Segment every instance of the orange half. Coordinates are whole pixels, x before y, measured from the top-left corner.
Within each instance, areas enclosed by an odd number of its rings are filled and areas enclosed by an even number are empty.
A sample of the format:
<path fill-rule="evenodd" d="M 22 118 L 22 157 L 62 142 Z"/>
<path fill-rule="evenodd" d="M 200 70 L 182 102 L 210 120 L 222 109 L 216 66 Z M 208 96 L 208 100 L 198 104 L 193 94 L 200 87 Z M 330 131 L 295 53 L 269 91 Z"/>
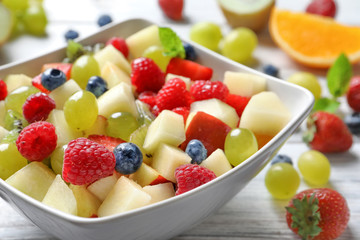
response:
<path fill-rule="evenodd" d="M 298 62 L 307 66 L 319 68 L 326 68 L 330 67 L 341 53 L 345 53 L 352 64 L 360 61 L 360 27 L 342 25 L 331 18 L 305 13 L 298 13 L 274 8 L 270 17 L 269 28 L 271 36 L 275 43 L 291 57 Z"/>

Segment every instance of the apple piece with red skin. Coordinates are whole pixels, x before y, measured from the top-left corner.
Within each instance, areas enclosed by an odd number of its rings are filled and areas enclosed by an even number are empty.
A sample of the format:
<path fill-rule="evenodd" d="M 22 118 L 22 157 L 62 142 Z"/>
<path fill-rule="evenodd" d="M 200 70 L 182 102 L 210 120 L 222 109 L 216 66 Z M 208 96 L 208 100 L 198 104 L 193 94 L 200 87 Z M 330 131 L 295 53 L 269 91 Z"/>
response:
<path fill-rule="evenodd" d="M 192 61 L 176 57 L 171 59 L 168 65 L 166 70 L 166 74 L 172 73 L 171 74 L 179 75 L 190 78 L 192 81 L 199 80 L 210 80 L 212 77 L 213 73 L 213 69 Z"/>
<path fill-rule="evenodd" d="M 67 80 L 69 80 L 71 75 L 72 63 L 47 63 L 42 66 L 41 72 L 43 72 L 48 69 L 52 68 L 60 70 L 66 75 Z"/>
<path fill-rule="evenodd" d="M 142 164 L 138 170 L 134 173 L 129 176 L 129 178 L 133 180 L 143 187 L 149 185 L 155 185 L 157 184 L 169 182 L 167 179 L 160 175 L 160 173 L 153 168 L 146 164 L 147 163 L 142 163 Z"/>
<path fill-rule="evenodd" d="M 219 148 L 223 150 L 224 146 L 225 139 L 227 135 L 231 130 L 231 127 L 226 124 L 217 118 L 204 112 L 198 111 L 192 119 L 186 130 L 186 139 L 181 145 L 181 149 L 185 149 L 190 140 L 195 139 L 201 141 L 207 150 L 208 156 L 217 149 Z"/>

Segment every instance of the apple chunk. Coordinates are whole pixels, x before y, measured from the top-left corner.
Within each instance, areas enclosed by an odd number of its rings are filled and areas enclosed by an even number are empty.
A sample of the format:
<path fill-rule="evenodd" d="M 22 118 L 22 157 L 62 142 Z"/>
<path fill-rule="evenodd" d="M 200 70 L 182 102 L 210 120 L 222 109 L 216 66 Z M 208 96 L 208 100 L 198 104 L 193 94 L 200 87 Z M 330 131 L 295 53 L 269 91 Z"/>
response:
<path fill-rule="evenodd" d="M 150 186 L 146 186 L 142 189 L 146 192 L 151 196 L 151 204 L 154 203 L 167 199 L 171 197 L 175 196 L 175 192 L 174 187 L 172 183 L 168 182 L 169 183 L 164 183 Z"/>
<path fill-rule="evenodd" d="M 113 87 L 122 82 L 124 82 L 130 85 L 131 85 L 131 83 L 130 76 L 125 72 L 113 63 L 109 61 L 105 63 L 105 64 L 101 69 L 101 77 L 107 82 L 108 88 L 109 89 Z"/>
<path fill-rule="evenodd" d="M 76 92 L 81 90 L 80 86 L 73 80 L 71 79 L 67 81 L 62 85 L 50 92 L 49 96 L 55 101 L 56 105 L 56 109 L 58 109 L 62 110 L 65 103 L 68 98 Z"/>
<path fill-rule="evenodd" d="M 103 201 L 114 186 L 116 183 L 118 179 L 117 175 L 115 174 L 113 174 L 113 175 L 102 178 L 96 181 L 88 186 L 87 189 L 99 199 L 102 201 Z"/>
<path fill-rule="evenodd" d="M 142 163 L 142 164 L 138 170 L 134 173 L 129 176 L 129 178 L 133 180 L 143 187 L 149 185 L 153 185 L 161 183 L 169 182 L 167 179 L 160 175 L 161 174 L 145 163 Z"/>
<path fill-rule="evenodd" d="M 111 62 L 128 74 L 130 74 L 131 70 L 131 68 L 130 64 L 120 51 L 119 51 L 112 45 L 110 44 L 105 47 L 96 53 L 95 53 L 94 57 L 97 61 L 101 70 L 104 67 L 107 62 Z"/>
<path fill-rule="evenodd" d="M 200 165 L 205 167 L 213 171 L 217 177 L 220 176 L 228 171 L 232 169 L 232 167 L 228 160 L 227 159 L 223 150 L 221 149 L 217 149 L 200 164 Z"/>
<path fill-rule="evenodd" d="M 70 184 L 69 186 L 73 193 L 76 199 L 77 207 L 77 216 L 84 217 L 90 217 L 97 216 L 97 211 L 100 205 L 101 205 L 101 201 L 89 191 L 85 188 L 87 187 L 83 185 L 74 185 Z"/>
<path fill-rule="evenodd" d="M 7 90 L 9 94 L 10 93 L 14 90 L 22 86 L 32 86 L 32 80 L 29 76 L 22 74 L 8 74 L 4 80 L 7 86 Z"/>
<path fill-rule="evenodd" d="M 234 94 L 246 97 L 250 97 L 258 93 L 266 90 L 266 79 L 263 77 L 259 76 L 249 73 L 226 71 L 224 75 L 224 79 L 223 81 L 224 83 L 228 88 L 231 94 Z"/>

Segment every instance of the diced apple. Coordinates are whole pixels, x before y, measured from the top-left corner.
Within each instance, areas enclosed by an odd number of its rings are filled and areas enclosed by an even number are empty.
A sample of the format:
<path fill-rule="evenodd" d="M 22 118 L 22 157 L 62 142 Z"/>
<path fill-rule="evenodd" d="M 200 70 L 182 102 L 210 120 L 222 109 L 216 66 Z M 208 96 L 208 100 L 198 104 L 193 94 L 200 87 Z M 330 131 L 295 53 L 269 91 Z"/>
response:
<path fill-rule="evenodd" d="M 99 114 L 107 118 L 109 118 L 113 113 L 118 112 L 128 112 L 132 114 L 136 118 L 138 117 L 138 113 L 131 87 L 126 83 L 122 82 L 107 91 L 102 95 L 98 98 Z"/>
<path fill-rule="evenodd" d="M 84 217 L 90 217 L 97 216 L 97 211 L 100 205 L 101 205 L 101 201 L 89 191 L 88 191 L 84 185 L 74 185 L 70 184 L 69 186 L 73 193 L 76 199 L 77 205 L 77 216 Z"/>
<path fill-rule="evenodd" d="M 0 127 L 0 143 L 2 139 L 8 134 L 8 130 L 6 130 L 1 124 Z"/>
<path fill-rule="evenodd" d="M 259 147 L 260 148 L 265 144 L 283 128 L 289 121 L 291 117 L 291 113 L 290 112 L 278 96 L 273 92 L 264 91 L 253 96 L 250 100 L 248 104 L 245 108 L 241 118 L 239 127 L 248 129 L 252 131 L 255 135 L 257 139 Z"/>
<path fill-rule="evenodd" d="M 179 78 L 184 81 L 185 85 L 186 83 L 186 88 L 189 92 L 191 84 L 191 79 L 187 77 L 174 74 L 168 73 L 166 76 L 165 82 L 167 82 L 172 79 L 175 78 Z"/>
<path fill-rule="evenodd" d="M 42 201 L 42 203 L 59 210 L 69 214 L 76 215 L 77 215 L 77 204 L 76 199 L 72 191 L 68 186 L 63 180 L 60 175 L 56 175 L 56 176 L 49 188 L 47 192 Z"/>
<path fill-rule="evenodd" d="M 19 152 L 17 148 L 15 143 L 1 143 L 0 146 L 0 178 L 4 180 L 11 176 L 12 175 L 19 170 L 26 166 L 28 163 L 27 159 L 24 158 Z M 0 129 L 2 128 L 3 129 L 1 126 Z"/>
<path fill-rule="evenodd" d="M 177 146 L 182 143 L 185 139 L 184 121 L 182 116 L 174 112 L 167 110 L 163 110 L 158 116 L 150 125 L 147 132 L 144 143 L 143 147 L 147 153 L 153 153 L 159 145 L 161 143 L 170 144 L 168 145 Z"/>
<path fill-rule="evenodd" d="M 130 76 L 125 72 L 113 63 L 109 61 L 104 64 L 104 65 L 101 69 L 101 77 L 107 82 L 108 88 L 109 89 L 117 85 L 122 82 L 124 82 L 130 85 L 131 85 L 131 83 Z"/>
<path fill-rule="evenodd" d="M 186 129 L 188 127 L 196 113 L 200 111 L 204 112 L 217 118 L 232 128 L 238 127 L 237 126 L 239 121 L 239 117 L 235 109 L 229 105 L 218 99 L 214 98 L 205 100 L 199 101 L 197 101 L 192 103 L 190 109 L 190 113 L 187 119 L 186 125 Z"/>
<path fill-rule="evenodd" d="M 29 76 L 22 74 L 8 74 L 4 80 L 7 86 L 7 89 L 8 93 L 9 93 L 18 88 L 22 86 L 32 86 L 32 78 L 29 77 Z"/>
<path fill-rule="evenodd" d="M 126 39 L 126 42 L 128 46 L 130 54 L 133 58 L 137 58 L 143 56 L 144 51 L 149 47 L 152 46 L 162 46 L 159 36 L 159 29 L 157 25 L 152 25 L 150 26 L 145 28 L 133 34 Z"/>
<path fill-rule="evenodd" d="M 98 115 L 96 120 L 93 126 L 89 129 L 84 130 L 84 136 L 87 137 L 90 135 L 106 135 L 106 130 L 107 120 L 104 116 Z"/>
<path fill-rule="evenodd" d="M 133 180 L 143 187 L 149 185 L 153 185 L 166 182 L 170 182 L 167 179 L 160 175 L 161 174 L 148 165 L 144 163 L 142 163 L 142 164 L 138 170 L 134 173 L 129 176 L 129 178 Z"/>
<path fill-rule="evenodd" d="M 181 144 L 181 147 L 184 151 L 189 141 L 193 139 L 197 139 L 201 141 L 207 150 L 208 156 L 214 151 L 219 148 L 224 150 L 224 144 L 226 136 L 230 132 L 232 128 L 217 118 L 211 115 L 204 112 L 199 111 L 195 115 L 186 130 L 186 141 Z"/>
<path fill-rule="evenodd" d="M 151 196 L 142 189 L 142 187 L 132 180 L 124 176 L 121 176 L 111 191 L 98 209 L 98 213 L 99 217 L 102 217 L 116 214 L 124 212 L 148 205 L 151 201 Z"/>
<path fill-rule="evenodd" d="M 104 200 L 116 183 L 118 179 L 117 175 L 115 174 L 112 175 L 107 177 L 105 177 L 100 179 L 91 184 L 87 187 L 88 190 L 99 199 L 102 201 L 104 201 Z"/>
<path fill-rule="evenodd" d="M 131 70 L 131 67 L 129 62 L 128 61 L 121 52 L 116 49 L 113 45 L 110 44 L 105 47 L 96 53 L 95 53 L 94 57 L 97 61 L 101 70 L 104 67 L 107 62 L 111 62 L 128 74 L 130 74 Z"/>
<path fill-rule="evenodd" d="M 55 101 L 56 105 L 56 109 L 58 109 L 62 110 L 65 103 L 68 98 L 76 92 L 82 90 L 80 87 L 74 80 L 71 79 L 67 81 L 62 85 L 52 91 L 49 95 Z"/>
<path fill-rule="evenodd" d="M 223 79 L 224 84 L 228 87 L 230 93 L 232 94 L 236 94 L 242 96 L 250 97 L 258 93 L 266 90 L 266 79 L 260 76 L 254 75 L 256 74 L 238 72 L 226 71 L 224 75 L 224 81 Z"/>
<path fill-rule="evenodd" d="M 164 183 L 150 186 L 146 186 L 142 189 L 146 192 L 151 196 L 151 200 L 150 204 L 158 202 L 172 197 L 175 196 L 175 192 L 174 188 L 173 183 L 167 182 L 169 183 Z"/>
<path fill-rule="evenodd" d="M 55 126 L 56 130 L 57 138 L 57 147 L 62 146 L 66 144 L 70 141 L 77 138 L 82 136 L 82 133 L 74 130 L 67 124 L 64 114 L 63 110 L 53 109 L 55 110 L 52 110 L 48 117 L 47 121 L 51 123 Z"/>
<path fill-rule="evenodd" d="M 31 162 L 31 163 L 22 168 L 12 175 L 6 180 L 7 183 L 20 191 L 37 200 L 42 201 L 52 183 L 56 176 L 51 169 L 47 167 L 47 166 L 40 162 Z"/>
<path fill-rule="evenodd" d="M 190 156 L 183 151 L 176 147 L 165 144 L 161 144 L 157 149 L 153 156 L 153 158 L 152 167 L 159 172 L 162 176 L 171 181 L 175 183 L 176 183 L 175 173 L 175 169 L 180 166 L 184 164 L 188 164 L 192 162 Z"/>
<path fill-rule="evenodd" d="M 220 176 L 228 171 L 232 169 L 232 167 L 228 160 L 227 159 L 223 150 L 221 149 L 217 149 L 200 164 L 200 165 L 205 167 L 213 171 L 217 177 Z"/>

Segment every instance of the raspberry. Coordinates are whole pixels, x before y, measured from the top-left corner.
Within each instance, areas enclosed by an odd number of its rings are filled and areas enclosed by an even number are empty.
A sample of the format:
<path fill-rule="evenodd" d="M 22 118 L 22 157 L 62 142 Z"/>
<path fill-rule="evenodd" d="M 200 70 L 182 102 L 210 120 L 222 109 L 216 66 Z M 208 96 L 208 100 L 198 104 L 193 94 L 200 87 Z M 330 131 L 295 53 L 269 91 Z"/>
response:
<path fill-rule="evenodd" d="M 113 153 L 104 146 L 86 138 L 78 138 L 69 142 L 67 147 L 64 153 L 63 173 L 63 179 L 67 182 L 76 185 L 80 185 L 89 184 L 104 177 L 112 175 L 114 171 L 116 161 Z"/>
<path fill-rule="evenodd" d="M 0 78 L 0 101 L 5 99 L 6 97 L 8 92 L 7 91 L 7 87 L 6 83 L 2 80 Z"/>
<path fill-rule="evenodd" d="M 137 93 L 140 93 L 145 91 L 149 91 L 158 92 L 165 83 L 165 75 L 152 59 L 148 58 L 141 57 L 134 60 L 131 65 L 132 69 L 131 78 L 132 84 L 136 86 Z"/>
<path fill-rule="evenodd" d="M 187 91 L 185 82 L 184 81 L 178 78 L 174 78 L 170 80 L 161 88 L 161 89 L 158 93 L 156 99 L 156 105 L 158 108 L 160 112 L 166 109 L 171 110 L 177 107 L 189 107 L 191 103 L 191 96 L 189 92 Z"/>
<path fill-rule="evenodd" d="M 308 13 L 315 14 L 329 17 L 334 18 L 336 14 L 336 5 L 334 0 L 314 0 L 307 6 L 306 11 Z"/>
<path fill-rule="evenodd" d="M 183 116 L 184 120 L 184 124 L 185 124 L 190 111 L 189 107 L 177 107 L 173 109 L 172 110 L 172 111 Z"/>
<path fill-rule="evenodd" d="M 214 98 L 216 98 L 220 100 L 225 101 L 229 93 L 227 86 L 223 83 L 219 81 L 201 80 L 196 80 L 192 85 L 190 89 L 190 92 L 195 101 L 204 100 Z"/>
<path fill-rule="evenodd" d="M 26 127 L 20 132 L 19 136 L 16 141 L 16 145 L 19 151 L 24 157 L 30 161 L 42 161 L 52 153 L 55 149 L 57 145 L 57 136 L 55 131 L 55 127 L 51 123 L 43 121 L 39 121 L 31 124 Z"/>
<path fill-rule="evenodd" d="M 125 58 L 128 58 L 129 52 L 129 50 L 126 42 L 125 39 L 124 39 L 120 37 L 111 37 L 106 43 L 106 45 L 112 45 L 123 54 Z"/>
<path fill-rule="evenodd" d="M 25 118 L 29 123 L 33 123 L 33 122 L 46 120 L 49 114 L 55 107 L 55 101 L 46 94 L 40 92 L 29 96 L 26 100 L 23 106 L 23 114 Z"/>
<path fill-rule="evenodd" d="M 204 184 L 216 178 L 216 176 L 214 172 L 202 166 L 195 164 L 184 164 L 186 165 L 182 165 L 175 170 L 175 177 L 177 181 L 177 186 L 176 195 L 178 195 L 184 193 Z"/>
<path fill-rule="evenodd" d="M 155 106 L 156 102 L 156 93 L 155 93 L 151 91 L 145 91 L 141 93 L 140 93 L 138 97 L 139 100 L 147 104 L 152 108 Z"/>
<path fill-rule="evenodd" d="M 235 109 L 240 118 L 246 106 L 250 100 L 250 97 L 246 97 L 234 94 L 229 94 L 226 100 L 226 103 L 231 106 Z"/>

